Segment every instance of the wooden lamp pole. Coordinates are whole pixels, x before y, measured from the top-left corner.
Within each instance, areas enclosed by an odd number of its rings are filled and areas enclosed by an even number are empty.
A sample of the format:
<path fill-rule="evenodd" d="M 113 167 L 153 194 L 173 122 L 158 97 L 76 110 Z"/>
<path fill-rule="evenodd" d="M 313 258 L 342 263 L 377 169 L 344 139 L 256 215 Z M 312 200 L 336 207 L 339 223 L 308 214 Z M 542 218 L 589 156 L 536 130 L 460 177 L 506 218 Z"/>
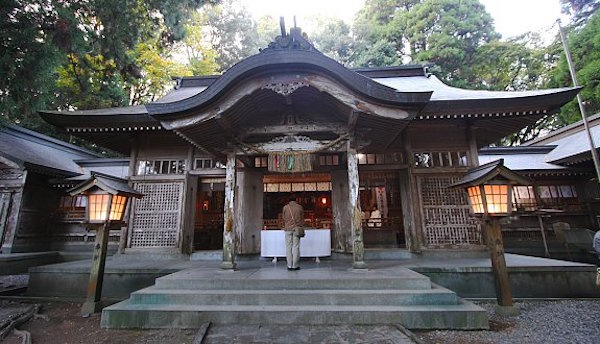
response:
<path fill-rule="evenodd" d="M 500 219 L 509 216 L 512 209 L 512 185 L 529 185 L 529 180 L 517 174 L 504 166 L 502 159 L 476 167 L 468 171 L 461 181 L 448 186 L 454 188 L 461 187 L 466 189 L 468 196 L 468 201 L 473 214 L 482 218 L 484 240 L 490 252 L 490 256 L 495 285 L 495 289 L 497 301 L 497 312 L 506 315 L 517 315 L 518 311 L 514 306 L 510 286 L 505 258 Z"/>
<path fill-rule="evenodd" d="M 98 173 L 92 172 L 90 178 L 68 191 L 71 196 L 82 194 L 87 196 L 87 210 L 86 214 L 88 226 L 96 232 L 90 276 L 87 289 L 87 296 L 81 310 L 83 317 L 102 310 L 101 299 L 110 225 L 114 222 L 122 222 L 128 202 L 131 197 L 141 198 L 142 194 L 129 187 L 126 180 Z"/>

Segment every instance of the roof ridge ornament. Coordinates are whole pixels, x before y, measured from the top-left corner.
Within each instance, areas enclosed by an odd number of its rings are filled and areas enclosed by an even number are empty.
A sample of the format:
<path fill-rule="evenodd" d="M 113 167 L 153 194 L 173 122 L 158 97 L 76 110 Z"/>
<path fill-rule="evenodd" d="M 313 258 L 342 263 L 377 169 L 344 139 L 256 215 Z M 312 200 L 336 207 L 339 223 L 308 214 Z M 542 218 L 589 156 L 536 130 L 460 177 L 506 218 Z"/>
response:
<path fill-rule="evenodd" d="M 292 50 L 296 50 L 317 51 L 317 50 L 308 39 L 306 33 L 302 32 L 301 28 L 295 26 L 291 28 L 289 34 L 286 33 L 284 18 L 280 17 L 281 36 L 275 37 L 274 41 L 270 42 L 266 48 L 258 49 L 262 53 L 271 51 Z"/>

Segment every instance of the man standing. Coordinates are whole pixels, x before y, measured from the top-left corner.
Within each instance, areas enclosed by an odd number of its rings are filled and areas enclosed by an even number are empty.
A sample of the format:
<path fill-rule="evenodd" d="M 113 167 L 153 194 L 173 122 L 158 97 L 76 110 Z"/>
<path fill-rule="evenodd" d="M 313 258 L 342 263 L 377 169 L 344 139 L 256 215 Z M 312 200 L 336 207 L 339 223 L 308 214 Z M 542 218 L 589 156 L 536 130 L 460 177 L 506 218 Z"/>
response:
<path fill-rule="evenodd" d="M 295 197 L 290 197 L 288 204 L 283 207 L 283 213 L 285 236 L 286 250 L 287 270 L 300 270 L 298 264 L 300 256 L 300 239 L 295 229 L 298 227 L 303 227 L 304 215 L 303 207 L 295 201 Z"/>

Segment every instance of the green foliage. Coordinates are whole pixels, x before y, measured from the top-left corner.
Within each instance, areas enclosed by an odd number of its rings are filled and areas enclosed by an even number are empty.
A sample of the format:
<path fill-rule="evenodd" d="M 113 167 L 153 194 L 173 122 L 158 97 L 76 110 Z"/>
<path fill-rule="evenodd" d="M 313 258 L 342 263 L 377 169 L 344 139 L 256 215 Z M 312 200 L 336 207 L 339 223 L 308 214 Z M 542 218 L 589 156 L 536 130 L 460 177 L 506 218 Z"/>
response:
<path fill-rule="evenodd" d="M 316 19 L 316 23 L 317 30 L 311 37 L 316 48 L 326 55 L 344 65 L 348 65 L 350 61 L 353 49 L 353 41 L 350 35 L 350 26 L 343 21 L 339 19 L 321 17 Z"/>
<path fill-rule="evenodd" d="M 476 79 L 471 68 L 478 48 L 487 43 L 500 37 L 492 28 L 492 19 L 478 0 L 428 0 L 414 5 L 410 11 L 405 11 L 395 18 L 393 23 L 397 32 L 401 32 L 405 35 L 404 40 L 410 48 L 408 54 L 413 62 L 424 62 L 433 63 L 440 68 L 440 76 L 445 80 L 456 86 L 464 86 Z"/>
<path fill-rule="evenodd" d="M 492 41 L 479 47 L 473 55 L 470 79 L 466 80 L 471 88 L 511 91 L 520 91 L 541 88 L 545 86 L 549 79 L 548 72 L 555 61 L 544 46 L 533 46 L 532 43 L 539 42 L 539 35 L 527 34 L 527 35 L 506 41 Z"/>
<path fill-rule="evenodd" d="M 256 25 L 257 33 L 257 40 L 256 45 L 260 48 L 258 49 L 265 48 L 274 40 L 274 38 L 281 34 L 279 25 L 277 20 L 271 16 L 267 15 L 259 18 Z"/>
<path fill-rule="evenodd" d="M 203 30 L 204 25 L 206 25 L 206 21 L 205 16 L 201 16 L 196 10 L 191 16 L 186 25 L 185 24 L 186 35 L 182 43 L 182 49 L 184 50 L 192 75 L 207 75 L 216 74 L 220 69 L 220 68 L 217 62 L 217 52 L 212 49 L 208 41 L 205 37 Z"/>
<path fill-rule="evenodd" d="M 600 0 L 561 0 L 561 4 L 562 12 L 573 16 L 573 25 L 577 27 L 583 26 L 587 21 L 600 7 Z"/>
<path fill-rule="evenodd" d="M 206 6 L 202 8 L 200 12 L 203 19 L 203 38 L 209 42 L 211 49 L 219 53 L 216 56 L 216 62 L 222 71 L 226 70 L 236 63 L 247 57 L 258 53 L 260 47 L 257 45 L 258 41 L 258 33 L 256 25 L 246 8 L 241 4 L 240 0 L 225 0 L 217 5 Z"/>
<path fill-rule="evenodd" d="M 569 49 L 571 53 L 578 82 L 583 88 L 580 93 L 585 105 L 586 114 L 592 114 L 600 112 L 600 13 L 595 13 L 587 22 L 584 27 L 578 30 L 572 30 L 568 36 Z M 552 87 L 564 87 L 572 85 L 571 77 L 565 55 L 560 50 L 560 56 L 557 66 L 552 72 L 552 78 L 549 84 Z M 562 125 L 566 125 L 581 120 L 581 117 L 577 101 L 574 100 L 563 107 L 557 117 Z"/>
<path fill-rule="evenodd" d="M 49 103 L 52 99 L 54 68 L 58 62 L 60 57 L 52 43 L 52 36 L 47 33 L 48 29 L 53 29 L 56 24 L 55 12 L 44 7 L 27 6 L 20 1 L 5 0 L 0 7 L 0 117 L 3 122 L 23 125 L 34 129 L 39 128 L 43 125 L 38 119 L 35 111 Z"/>
<path fill-rule="evenodd" d="M 401 61 L 416 63 L 434 63 L 437 67 L 436 71 L 442 79 L 456 86 L 469 85 L 476 81 L 471 67 L 474 62 L 478 48 L 491 41 L 496 40 L 500 37 L 492 28 L 492 19 L 478 0 L 407 0 L 403 1 L 381 0 L 369 0 L 358 14 L 354 25 L 357 41 L 357 49 L 353 59 L 354 64 L 360 66 L 381 66 L 396 64 Z"/>
<path fill-rule="evenodd" d="M 168 62 L 172 44 L 183 37 L 185 19 L 192 10 L 204 4 L 205 0 L 84 0 L 78 1 L 56 0 L 5 0 L 0 7 L 0 72 L 3 77 L 0 81 L 0 114 L 3 121 L 20 124 L 33 129 L 47 131 L 47 127 L 36 114 L 37 109 L 88 109 L 111 106 L 121 106 L 151 100 L 165 91 L 165 85 L 170 82 L 170 73 L 181 75 L 190 74 L 180 64 Z"/>
<path fill-rule="evenodd" d="M 353 29 L 355 40 L 355 50 L 352 55 L 351 62 L 354 66 L 369 67 L 388 66 L 401 64 L 403 56 L 406 56 L 404 44 L 404 34 L 393 25 L 393 20 L 404 12 L 408 12 L 421 0 L 367 0 L 364 7 L 358 12 L 353 25 Z"/>

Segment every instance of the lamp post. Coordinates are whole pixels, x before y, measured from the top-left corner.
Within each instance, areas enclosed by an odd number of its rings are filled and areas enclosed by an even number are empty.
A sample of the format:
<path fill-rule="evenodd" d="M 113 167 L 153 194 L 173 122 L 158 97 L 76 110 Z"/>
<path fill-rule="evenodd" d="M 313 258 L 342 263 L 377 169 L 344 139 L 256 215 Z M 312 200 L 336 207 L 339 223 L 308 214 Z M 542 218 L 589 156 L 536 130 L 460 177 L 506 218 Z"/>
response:
<path fill-rule="evenodd" d="M 87 316 L 102 309 L 101 300 L 102 288 L 110 224 L 122 221 L 128 202 L 131 197 L 141 198 L 142 194 L 129 187 L 126 180 L 95 172 L 91 172 L 91 177 L 68 191 L 71 196 L 81 194 L 86 195 L 88 200 L 87 205 L 86 218 L 89 228 L 96 231 L 91 270 L 87 290 L 87 296 L 81 310 L 82 315 Z"/>
<path fill-rule="evenodd" d="M 512 185 L 529 185 L 529 180 L 504 167 L 502 159 L 469 170 L 462 180 L 450 186 L 455 188 L 461 187 L 466 190 L 471 211 L 476 216 L 480 217 L 483 222 L 483 231 L 484 239 L 490 251 L 490 255 L 495 284 L 497 303 L 497 312 L 509 315 L 515 315 L 519 312 L 514 308 L 507 271 L 501 230 L 500 219 L 509 216 L 512 209 Z"/>

